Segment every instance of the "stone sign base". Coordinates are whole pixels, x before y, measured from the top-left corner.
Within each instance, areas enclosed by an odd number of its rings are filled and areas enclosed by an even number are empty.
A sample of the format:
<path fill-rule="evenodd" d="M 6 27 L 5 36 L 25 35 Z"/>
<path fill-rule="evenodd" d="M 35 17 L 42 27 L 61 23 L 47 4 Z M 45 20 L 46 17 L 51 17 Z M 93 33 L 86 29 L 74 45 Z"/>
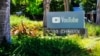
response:
<path fill-rule="evenodd" d="M 56 36 L 61 36 L 69 34 L 79 34 L 84 36 L 87 35 L 87 30 L 84 28 L 80 28 L 78 29 L 79 28 L 74 29 L 76 28 L 72 29 L 74 28 L 67 29 L 69 28 L 63 29 L 59 29 L 55 28 L 57 29 L 44 28 L 44 35 L 49 34 L 50 33 L 58 35 Z"/>

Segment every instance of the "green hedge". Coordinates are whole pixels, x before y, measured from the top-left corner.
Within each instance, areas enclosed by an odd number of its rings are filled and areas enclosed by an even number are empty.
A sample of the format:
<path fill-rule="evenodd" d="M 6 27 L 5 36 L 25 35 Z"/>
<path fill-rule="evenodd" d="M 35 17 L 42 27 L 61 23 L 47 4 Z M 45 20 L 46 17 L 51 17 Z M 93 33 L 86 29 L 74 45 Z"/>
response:
<path fill-rule="evenodd" d="M 13 40 L 12 38 L 12 43 L 9 47 L 9 44 L 7 47 L 7 44 L 4 48 L 3 44 L 0 48 L 0 55 L 3 56 L 89 56 L 89 55 L 88 51 L 83 48 L 80 47 L 77 42 L 77 39 L 75 40 L 64 38 L 49 38 L 51 37 L 47 38 L 49 37 L 45 38 L 41 38 L 35 37 L 34 38 L 27 36 L 23 36 L 17 37 L 19 36 L 14 36 Z"/>

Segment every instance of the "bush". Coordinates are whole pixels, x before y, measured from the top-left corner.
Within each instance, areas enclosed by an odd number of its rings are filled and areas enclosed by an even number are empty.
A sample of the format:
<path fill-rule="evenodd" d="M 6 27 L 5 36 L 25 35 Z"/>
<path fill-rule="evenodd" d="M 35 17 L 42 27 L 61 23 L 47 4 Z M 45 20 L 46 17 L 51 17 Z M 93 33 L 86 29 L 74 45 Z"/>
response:
<path fill-rule="evenodd" d="M 26 16 L 21 16 L 11 15 L 10 19 L 11 29 L 11 34 L 13 35 L 17 35 L 24 34 L 32 36 L 42 36 L 43 34 L 43 22 L 39 21 L 32 21 L 25 17 Z"/>
<path fill-rule="evenodd" d="M 92 51 L 91 55 L 96 56 L 100 56 L 100 41 L 97 41 L 93 49 L 93 53 Z"/>
<path fill-rule="evenodd" d="M 96 25 L 97 24 L 92 24 L 86 23 L 86 28 L 88 31 L 88 36 L 100 36 L 100 26 Z"/>
<path fill-rule="evenodd" d="M 2 50 L 0 53 L 0 55 L 9 56 L 88 56 L 89 54 L 86 50 L 80 47 L 76 40 L 73 40 L 76 38 L 72 39 L 68 38 L 70 39 L 67 38 L 51 38 L 53 37 L 49 38 L 51 37 L 43 38 L 37 38 L 39 37 L 34 38 L 27 36 L 23 35 L 25 36 L 19 36 L 21 37 L 15 36 L 13 38 L 12 43 L 10 47 L 9 48 L 9 49 L 4 48 L 4 47 L 0 49 L 1 50 Z"/>
<path fill-rule="evenodd" d="M 96 10 L 96 4 L 97 0 L 75 0 L 75 2 L 79 4 L 80 2 L 82 6 L 85 11 L 85 12 L 89 12 L 93 10 Z"/>
<path fill-rule="evenodd" d="M 25 14 L 28 13 L 32 15 L 36 14 L 34 15 L 42 14 L 43 13 L 41 5 L 42 5 L 42 0 L 11 0 L 11 12 L 15 13 L 16 12 L 21 11 L 25 13 Z"/>
<path fill-rule="evenodd" d="M 32 23 L 32 21 L 27 18 L 28 17 L 23 16 L 11 15 L 10 18 L 10 24 L 13 28 L 13 26 L 17 26 L 21 24 L 23 22 L 28 23 Z"/>

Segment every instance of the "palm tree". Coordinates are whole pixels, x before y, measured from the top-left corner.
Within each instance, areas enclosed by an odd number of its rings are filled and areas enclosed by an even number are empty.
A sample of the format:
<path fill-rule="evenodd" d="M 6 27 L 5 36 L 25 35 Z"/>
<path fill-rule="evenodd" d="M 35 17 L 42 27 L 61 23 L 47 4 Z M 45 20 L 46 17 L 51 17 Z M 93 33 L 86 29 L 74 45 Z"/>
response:
<path fill-rule="evenodd" d="M 100 0 L 97 0 L 97 16 L 96 23 L 99 24 L 100 24 Z"/>
<path fill-rule="evenodd" d="M 3 42 L 3 41 L 8 43 L 9 42 L 10 44 L 10 26 L 9 22 L 10 10 L 10 0 L 0 0 L 0 43 Z"/>

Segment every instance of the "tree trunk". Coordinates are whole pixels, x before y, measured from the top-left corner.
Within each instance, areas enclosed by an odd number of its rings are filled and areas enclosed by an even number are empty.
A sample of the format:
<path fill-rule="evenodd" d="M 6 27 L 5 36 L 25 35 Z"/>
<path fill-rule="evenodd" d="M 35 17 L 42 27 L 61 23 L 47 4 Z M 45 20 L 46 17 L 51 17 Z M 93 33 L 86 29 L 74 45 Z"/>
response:
<path fill-rule="evenodd" d="M 100 0 L 97 0 L 97 14 L 96 23 L 100 25 Z"/>
<path fill-rule="evenodd" d="M 51 0 L 43 0 L 44 13 L 43 20 L 44 24 L 43 22 L 44 27 L 44 35 L 46 35 L 46 29 L 45 28 L 47 28 L 47 19 L 46 15 L 47 17 L 47 12 L 51 11 L 50 10 L 50 4 Z"/>
<path fill-rule="evenodd" d="M 10 42 L 10 26 L 9 22 L 10 12 L 10 0 L 0 0 L 0 43 L 3 42 L 11 43 Z"/>
<path fill-rule="evenodd" d="M 47 27 L 47 21 L 46 16 L 47 12 L 51 11 L 50 10 L 50 4 L 51 0 L 43 0 L 44 11 L 44 15 L 43 19 L 44 23 L 44 27 Z"/>
<path fill-rule="evenodd" d="M 65 11 L 69 11 L 69 0 L 63 0 L 64 2 L 64 9 Z"/>

